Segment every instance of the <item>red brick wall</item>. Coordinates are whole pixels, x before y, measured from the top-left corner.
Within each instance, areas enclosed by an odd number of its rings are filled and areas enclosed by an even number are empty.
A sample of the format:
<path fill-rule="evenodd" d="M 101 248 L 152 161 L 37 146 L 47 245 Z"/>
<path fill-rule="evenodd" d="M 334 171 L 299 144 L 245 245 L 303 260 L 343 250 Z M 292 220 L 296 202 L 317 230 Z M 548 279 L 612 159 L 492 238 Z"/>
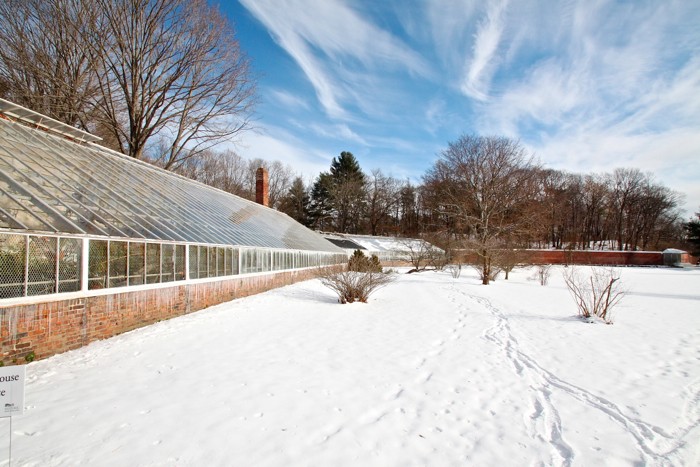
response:
<path fill-rule="evenodd" d="M 661 252 L 636 252 L 614 251 L 577 251 L 555 250 L 542 250 L 540 251 L 532 251 L 531 262 L 538 264 L 580 264 L 603 265 L 663 265 L 663 258 Z"/>
<path fill-rule="evenodd" d="M 0 360 L 5 364 L 24 364 L 32 355 L 38 359 L 81 347 L 95 340 L 103 339 L 159 321 L 182 315 L 237 298 L 254 294 L 314 277 L 315 269 L 282 272 L 256 276 L 243 276 L 216 282 L 198 283 L 138 291 L 133 291 L 90 297 L 0 308 Z"/>
<path fill-rule="evenodd" d="M 600 265 L 638 265 L 642 266 L 655 265 L 663 265 L 663 257 L 661 252 L 642 252 L 608 251 L 580 250 L 573 251 L 565 250 L 523 250 L 523 253 L 529 256 L 528 262 L 535 264 L 567 264 Z M 475 262 L 477 258 L 476 254 L 469 252 L 465 252 L 460 255 L 461 261 L 468 262 Z"/>

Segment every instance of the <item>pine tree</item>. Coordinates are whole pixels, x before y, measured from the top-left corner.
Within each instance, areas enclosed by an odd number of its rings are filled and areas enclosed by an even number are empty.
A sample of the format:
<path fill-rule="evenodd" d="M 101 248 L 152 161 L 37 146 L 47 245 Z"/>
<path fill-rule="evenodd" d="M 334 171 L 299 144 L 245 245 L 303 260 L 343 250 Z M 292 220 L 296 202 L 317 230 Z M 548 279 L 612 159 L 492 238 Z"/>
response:
<path fill-rule="evenodd" d="M 314 183 L 311 193 L 311 218 L 313 227 L 320 230 L 333 230 L 346 233 L 355 233 L 359 231 L 364 212 L 365 204 L 366 178 L 358 162 L 352 153 L 343 150 L 338 158 L 333 158 L 331 163 L 330 172 L 322 172 Z"/>
<path fill-rule="evenodd" d="M 307 227 L 311 226 L 310 203 L 310 197 L 301 177 L 296 177 L 288 191 L 283 198 L 281 202 L 280 210 Z"/>
<path fill-rule="evenodd" d="M 332 178 L 327 172 L 321 172 L 315 182 L 311 191 L 311 197 L 309 209 L 310 223 L 315 230 L 333 230 L 333 209 L 331 197 L 332 185 L 333 185 Z"/>
<path fill-rule="evenodd" d="M 700 212 L 695 213 L 696 218 L 691 220 L 683 226 L 686 231 L 687 233 L 687 240 L 691 245 L 693 249 L 692 254 L 694 256 L 700 256 Z"/>

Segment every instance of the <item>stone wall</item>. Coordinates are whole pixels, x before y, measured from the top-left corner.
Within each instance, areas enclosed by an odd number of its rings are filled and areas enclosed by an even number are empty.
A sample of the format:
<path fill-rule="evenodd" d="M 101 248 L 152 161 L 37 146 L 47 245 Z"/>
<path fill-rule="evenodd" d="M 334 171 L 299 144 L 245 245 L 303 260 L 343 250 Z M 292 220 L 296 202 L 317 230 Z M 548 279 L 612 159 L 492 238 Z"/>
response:
<path fill-rule="evenodd" d="M 237 298 L 251 295 L 314 277 L 316 268 L 259 275 L 243 276 L 210 282 L 198 282 L 144 290 L 118 292 L 117 288 L 114 294 L 90 296 L 80 298 L 48 301 L 41 303 L 11 306 L 0 308 L 0 360 L 4 365 L 23 364 L 34 359 L 39 359 L 84 346 L 93 341 L 110 337 L 153 323 L 189 313 Z"/>

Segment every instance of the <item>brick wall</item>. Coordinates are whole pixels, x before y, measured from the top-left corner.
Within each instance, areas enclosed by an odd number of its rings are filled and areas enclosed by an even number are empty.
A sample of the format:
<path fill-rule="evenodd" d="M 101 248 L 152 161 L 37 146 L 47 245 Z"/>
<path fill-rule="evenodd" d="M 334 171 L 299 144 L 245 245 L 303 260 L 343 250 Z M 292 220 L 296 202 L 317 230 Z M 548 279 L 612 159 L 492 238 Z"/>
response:
<path fill-rule="evenodd" d="M 314 277 L 315 269 L 307 269 L 252 276 L 243 276 L 221 281 L 175 285 L 170 287 L 86 297 L 82 298 L 0 308 L 0 360 L 5 364 L 23 364 L 33 357 L 38 359 L 81 347 L 93 341 L 106 338 L 163 320 L 182 315 L 237 298 L 254 294 Z"/>
<path fill-rule="evenodd" d="M 565 250 L 522 250 L 524 254 L 528 256 L 528 262 L 534 264 L 571 264 L 594 265 L 636 265 L 640 266 L 663 265 L 663 256 L 661 252 L 644 252 L 577 250 L 573 251 Z M 461 252 L 459 258 L 465 263 L 477 261 L 477 254 L 470 252 Z"/>

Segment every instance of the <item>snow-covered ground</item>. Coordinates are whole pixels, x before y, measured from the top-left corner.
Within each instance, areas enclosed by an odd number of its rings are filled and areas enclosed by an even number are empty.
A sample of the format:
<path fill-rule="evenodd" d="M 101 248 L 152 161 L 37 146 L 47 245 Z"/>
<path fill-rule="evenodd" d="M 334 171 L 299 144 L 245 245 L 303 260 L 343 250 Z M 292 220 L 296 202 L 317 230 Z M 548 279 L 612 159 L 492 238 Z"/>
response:
<path fill-rule="evenodd" d="M 510 280 L 482 286 L 470 269 L 454 280 L 447 271 L 400 275 L 396 283 L 376 293 L 367 304 L 338 305 L 333 294 L 314 280 L 228 303 L 119 336 L 27 366 L 26 413 L 12 419 L 12 465 L 51 466 L 212 466 L 611 465 L 700 465 L 700 269 L 622 268 L 622 280 L 629 293 L 613 316 L 615 325 L 587 324 L 578 319 L 558 268 L 546 288 L 529 279 L 533 271 L 515 271 Z M 10 419 L 1 419 L 0 455 L 6 462 Z"/>

